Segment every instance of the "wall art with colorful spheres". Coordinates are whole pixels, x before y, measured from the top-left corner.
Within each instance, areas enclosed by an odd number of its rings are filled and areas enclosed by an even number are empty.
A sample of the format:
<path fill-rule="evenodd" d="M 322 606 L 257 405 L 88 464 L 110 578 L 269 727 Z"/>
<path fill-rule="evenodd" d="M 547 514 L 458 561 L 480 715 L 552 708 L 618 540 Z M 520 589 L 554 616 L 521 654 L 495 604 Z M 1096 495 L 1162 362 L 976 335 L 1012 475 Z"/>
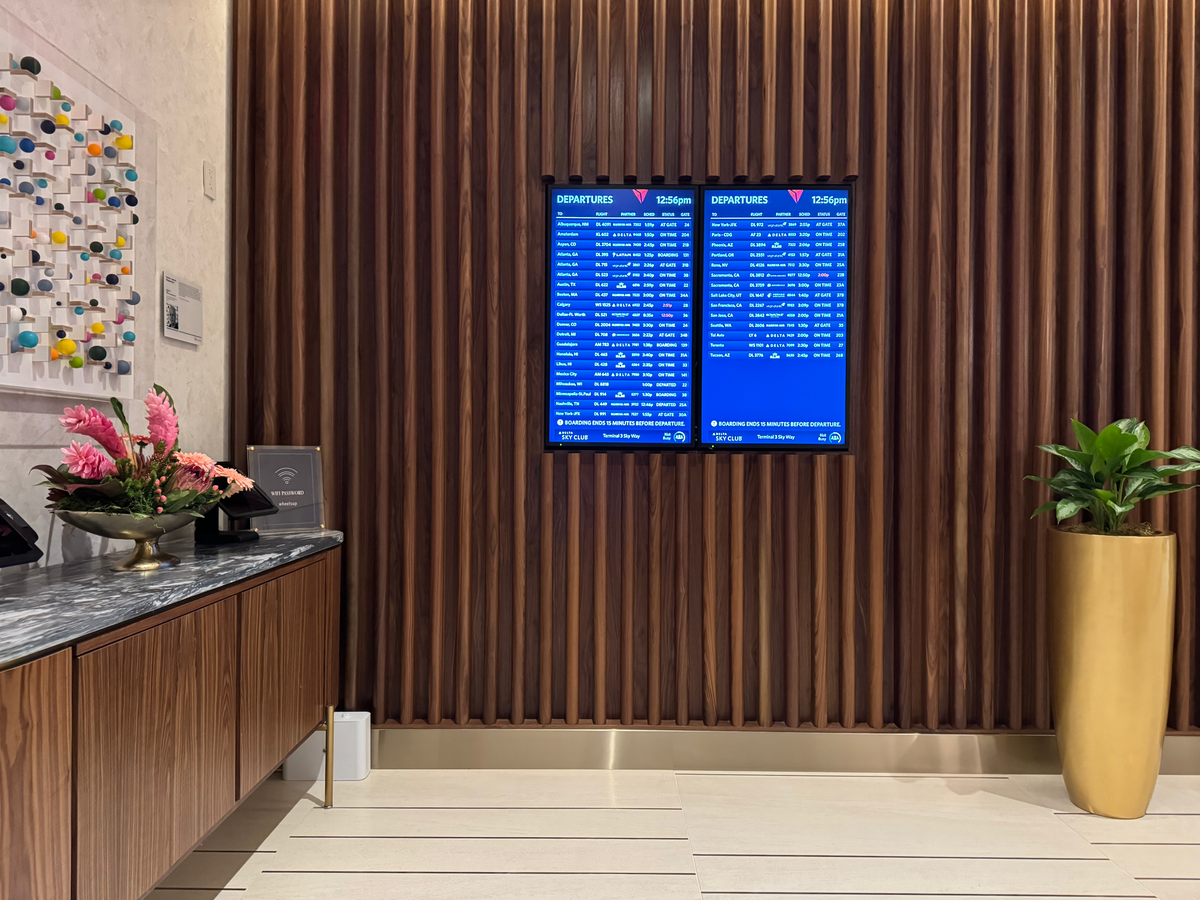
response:
<path fill-rule="evenodd" d="M 48 75 L 35 56 L 0 55 L 0 325 L 0 387 L 68 393 L 128 395 L 135 369 L 140 296 L 133 288 L 138 226 L 138 174 L 133 123 L 105 115 Z"/>

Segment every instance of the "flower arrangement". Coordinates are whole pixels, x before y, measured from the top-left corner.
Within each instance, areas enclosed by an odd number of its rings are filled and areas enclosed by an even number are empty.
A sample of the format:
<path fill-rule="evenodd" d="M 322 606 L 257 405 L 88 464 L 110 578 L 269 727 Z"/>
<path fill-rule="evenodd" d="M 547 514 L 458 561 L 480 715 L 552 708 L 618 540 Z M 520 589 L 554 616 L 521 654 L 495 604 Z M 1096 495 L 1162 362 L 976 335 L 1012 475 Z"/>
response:
<path fill-rule="evenodd" d="M 57 467 L 42 465 L 33 467 L 48 477 L 42 484 L 49 488 L 47 509 L 77 512 L 95 512 L 130 515 L 136 519 L 152 518 L 157 515 L 182 513 L 201 518 L 217 500 L 253 486 L 253 482 L 237 470 L 220 466 L 205 454 L 179 451 L 179 420 L 172 397 L 156 383 L 145 398 L 148 435 L 133 435 L 120 400 L 112 398 L 110 403 L 125 432 L 119 432 L 114 422 L 95 408 L 66 408 L 60 421 L 68 433 L 80 435 L 97 443 L 72 441 L 63 451 L 63 462 Z M 219 478 L 227 480 L 224 488 L 214 482 Z"/>

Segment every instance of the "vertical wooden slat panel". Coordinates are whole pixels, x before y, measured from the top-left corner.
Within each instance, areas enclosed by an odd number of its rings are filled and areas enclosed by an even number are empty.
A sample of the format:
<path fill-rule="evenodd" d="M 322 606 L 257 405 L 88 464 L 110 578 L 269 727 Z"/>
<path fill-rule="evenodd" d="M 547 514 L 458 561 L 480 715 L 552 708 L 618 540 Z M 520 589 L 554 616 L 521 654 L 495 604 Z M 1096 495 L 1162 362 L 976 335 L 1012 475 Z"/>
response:
<path fill-rule="evenodd" d="M 462 725 L 470 721 L 471 604 L 473 596 L 471 555 L 473 514 L 472 503 L 474 430 L 473 419 L 473 244 L 472 221 L 474 203 L 472 183 L 473 131 L 473 66 L 474 42 L 473 0 L 459 0 L 458 47 L 458 130 L 459 176 L 458 232 L 459 278 L 458 360 L 459 374 L 458 568 L 458 624 L 456 664 L 456 723 Z"/>
<path fill-rule="evenodd" d="M 373 701 L 373 717 L 376 722 L 389 719 L 390 664 L 394 611 L 387 588 L 394 564 L 391 554 L 391 504 L 380 503 L 376 505 L 372 537 L 375 550 L 376 635 L 374 663 L 376 671 Z M 387 204 L 379 203 L 375 206 L 374 226 L 375 286 L 374 311 L 376 329 L 392 347 L 391 308 L 391 264 L 394 235 L 389 225 L 390 210 Z M 376 458 L 381 469 L 392 466 L 392 358 L 390 353 L 376 353 L 375 358 L 375 418 L 377 435 Z M 388 128 L 377 128 L 373 150 L 376 191 L 389 197 L 393 161 L 389 157 L 392 136 Z M 390 2 L 377 5 L 375 25 L 375 52 L 377 60 L 391 60 Z M 304 239 L 307 217 L 297 210 L 293 231 L 294 237 L 293 284 L 302 283 L 306 261 Z M 375 94 L 387 121 L 392 121 L 391 90 L 392 72 L 388 64 L 377 64 L 375 76 Z M 296 361 L 293 365 L 293 379 L 306 365 L 298 360 L 305 357 L 305 337 L 294 324 Z M 305 2 L 299 2 L 294 12 L 302 35 L 306 17 Z M 304 169 L 302 165 L 293 173 L 298 177 L 292 188 L 297 194 L 304 193 Z M 303 413 L 292 421 L 300 440 L 304 440 Z M 304 397 L 304 378 L 300 375 L 293 388 L 298 396 Z M 295 92 L 301 109 L 306 108 L 305 91 L 300 87 Z M 302 53 L 305 45 L 303 39 L 296 42 Z M 297 80 L 307 81 L 298 74 Z"/>
<path fill-rule="evenodd" d="M 1031 333 L 1029 320 L 1030 292 L 1030 237 L 1028 228 L 1015 230 L 1012 245 L 1011 352 L 1008 396 L 1011 404 L 1013 447 L 1024 448 L 1029 444 L 1029 378 Z M 1013 486 L 1009 496 L 1007 631 L 1008 660 L 1007 717 L 1009 728 L 1018 731 L 1022 726 L 1022 604 L 1025 593 L 1025 564 L 1022 555 L 1029 513 L 1023 490 Z M 1015 221 L 1030 221 L 1029 90 L 1028 0 L 1018 0 L 1014 7 L 1012 216 Z M 1010 485 L 1022 485 L 1025 473 L 1025 453 L 1013 452 L 1007 479 Z"/>
<path fill-rule="evenodd" d="M 649 494 L 650 546 L 648 600 L 648 681 L 647 688 L 648 710 L 648 724 L 656 726 L 661 723 L 661 650 L 662 644 L 661 621 L 661 607 L 662 499 L 662 456 L 658 453 L 651 453 L 649 461 Z"/>
<path fill-rule="evenodd" d="M 750 18 L 749 0 L 737 0 L 736 16 L 735 85 L 735 141 L 734 178 L 747 178 L 749 171 L 749 122 Z"/>
<path fill-rule="evenodd" d="M 637 159 L 638 137 L 638 30 L 639 4 L 638 0 L 625 0 L 624 67 L 624 176 L 626 181 L 638 181 Z"/>
<path fill-rule="evenodd" d="M 692 177 L 692 140 L 693 118 L 692 112 L 693 94 L 692 80 L 693 76 L 694 4 L 694 0 L 680 0 L 679 98 L 678 119 L 679 178 L 681 182 L 690 182 Z"/>
<path fill-rule="evenodd" d="M 801 179 L 804 173 L 805 97 L 806 34 L 805 0 L 793 0 L 791 13 L 790 48 L 791 70 L 790 74 L 789 151 L 790 178 L 794 180 Z M 878 75 L 886 86 L 887 75 L 886 70 Z M 886 27 L 881 42 L 886 49 Z M 886 21 L 886 11 L 882 8 L 878 12 Z"/>
<path fill-rule="evenodd" d="M 980 658 L 981 726 L 988 729 L 994 726 L 995 678 L 995 614 L 997 519 L 997 456 L 1000 374 L 1000 339 L 999 176 L 1000 158 L 999 135 L 1000 122 L 999 93 L 999 0 L 988 0 L 985 6 L 984 115 L 984 133 L 982 145 L 984 175 L 983 278 L 983 302 L 980 344 L 983 358 L 981 367 L 980 464 L 979 523 Z"/>
<path fill-rule="evenodd" d="M 486 461 L 487 509 L 485 607 L 485 689 L 483 722 L 492 725 L 497 717 L 499 649 L 500 511 L 500 481 L 502 477 L 500 459 L 500 189 L 501 180 L 500 159 L 501 129 L 500 114 L 500 0 L 486 0 L 486 80 L 487 236 L 487 342 Z"/>
<path fill-rule="evenodd" d="M 818 79 L 817 102 L 818 113 L 817 132 L 817 179 L 829 179 L 832 174 L 832 147 L 833 125 L 832 91 L 833 71 L 833 0 L 819 0 L 818 11 Z"/>
<path fill-rule="evenodd" d="M 942 280 L 944 227 L 943 144 L 943 81 L 944 37 L 943 0 L 931 0 L 929 15 L 930 36 L 928 114 L 929 139 L 927 205 L 926 308 L 925 312 L 926 412 L 925 428 L 928 435 L 925 458 L 926 474 L 924 489 L 919 492 L 924 506 L 924 665 L 924 718 L 926 727 L 936 730 L 940 724 L 939 681 L 941 672 L 942 600 L 946 594 L 944 549 L 950 541 L 943 505 L 943 472 L 945 464 L 946 378 L 945 299 Z"/>
<path fill-rule="evenodd" d="M 869 225 L 869 334 L 867 352 L 867 422 L 869 453 L 868 557 L 869 604 L 868 623 L 868 723 L 873 728 L 882 727 L 884 712 L 884 638 L 886 562 L 884 524 L 886 513 L 884 464 L 887 448 L 885 426 L 886 308 L 887 264 L 887 131 L 878 124 L 888 119 L 888 42 L 889 0 L 877 0 L 874 7 L 872 62 L 872 115 L 873 121 L 871 159 L 871 201 Z M 795 151 L 795 134 L 793 130 L 793 155 Z M 793 174 L 799 169 L 793 164 Z"/>
<path fill-rule="evenodd" d="M 1120 76 L 1124 87 L 1122 101 L 1124 117 L 1117 125 L 1117 131 L 1124 139 L 1121 179 L 1125 211 L 1121 247 L 1124 274 L 1122 292 L 1127 310 L 1120 327 L 1124 338 L 1122 352 L 1124 377 L 1121 405 L 1116 414 L 1121 417 L 1145 417 L 1142 393 L 1144 378 L 1142 374 L 1143 306 L 1143 189 L 1144 177 L 1142 109 L 1141 36 L 1141 9 L 1144 4 L 1126 4 L 1124 16 L 1124 66 Z M 1157 446 L 1165 446 L 1158 435 L 1154 435 Z"/>
<path fill-rule="evenodd" d="M 627 452 L 623 457 L 622 489 L 623 493 L 622 508 L 623 534 L 622 557 L 622 596 L 621 635 L 622 643 L 621 660 L 622 664 L 621 685 L 621 724 L 627 726 L 633 724 L 634 694 L 634 632 L 635 628 L 634 605 L 635 572 L 636 566 L 635 541 L 635 455 Z"/>
<path fill-rule="evenodd" d="M 418 12 L 417 0 L 405 0 L 403 12 L 402 111 L 402 246 L 404 267 L 403 282 L 403 426 L 404 508 L 402 570 L 401 724 L 410 724 L 414 719 L 417 538 L 418 435 L 417 416 L 417 233 L 418 227 L 416 201 L 417 93 L 417 58 Z M 322 80 L 322 98 L 332 81 L 327 78 Z M 322 286 L 322 302 L 333 294 L 331 285 L 328 294 Z M 323 11 L 332 7 L 322 4 Z"/>
<path fill-rule="evenodd" d="M 596 135 L 596 177 L 598 182 L 608 181 L 610 176 L 610 110 L 611 106 L 610 85 L 610 53 L 611 15 L 610 0 L 596 0 L 597 24 Z"/>
<path fill-rule="evenodd" d="M 1168 13 L 1167 0 L 1152 0 L 1153 29 L 1150 90 L 1152 95 L 1150 157 L 1148 170 L 1150 197 L 1148 248 L 1149 354 L 1149 378 L 1150 402 L 1147 423 L 1158 447 L 1170 448 L 1167 371 L 1170 360 L 1169 349 L 1167 297 L 1167 258 L 1169 237 L 1167 231 L 1169 158 L 1168 135 L 1170 125 L 1168 61 L 1169 54 Z M 1165 530 L 1167 526 L 1167 497 L 1150 500 L 1150 519 L 1157 530 Z"/>
<path fill-rule="evenodd" d="M 579 691 L 580 535 L 581 513 L 580 453 L 569 453 L 567 457 L 568 471 L 567 497 L 566 618 L 566 705 L 565 720 L 568 725 L 578 724 Z"/>
<path fill-rule="evenodd" d="M 920 374 L 918 304 L 920 299 L 917 252 L 920 235 L 927 223 L 917 224 L 917 196 L 923 196 L 918 180 L 917 51 L 917 8 L 910 3 L 901 7 L 900 110 L 900 186 L 903 198 L 898 251 L 901 289 L 898 305 L 900 340 L 899 352 L 901 376 L 898 386 L 898 413 L 900 422 L 916 421 L 920 414 L 918 397 Z M 900 509 L 911 511 L 912 520 L 897 534 L 898 554 L 896 568 L 897 696 L 897 724 L 904 729 L 911 727 L 913 719 L 914 618 L 921 613 L 915 602 L 920 595 L 919 576 L 922 560 L 917 541 L 924 510 L 915 466 L 920 458 L 920 442 L 915 440 L 912 445 L 901 448 L 901 461 L 897 475 L 897 501 Z"/>
<path fill-rule="evenodd" d="M 734 727 L 741 727 L 744 723 L 744 555 L 745 551 L 744 520 L 745 457 L 741 454 L 735 454 L 731 456 L 730 475 L 730 659 L 731 687 L 731 721 Z"/>
<path fill-rule="evenodd" d="M 846 14 L 847 18 L 845 73 L 846 104 L 844 177 L 848 180 L 856 179 L 860 172 L 860 114 L 861 42 L 861 0 L 847 0 Z"/>
<path fill-rule="evenodd" d="M 716 462 L 715 454 L 709 453 L 704 455 L 703 470 L 703 602 L 702 637 L 703 647 L 704 718 L 706 725 L 713 726 L 717 723 L 716 590 L 717 555 Z"/>
<path fill-rule="evenodd" d="M 774 180 L 776 173 L 776 117 L 777 85 L 777 0 L 762 0 L 762 102 L 761 177 L 764 182 Z"/>
<path fill-rule="evenodd" d="M 233 215 L 230 243 L 231 281 L 231 378 L 234 384 L 250 384 L 250 346 L 257 275 L 252 270 L 254 228 L 252 224 L 254 159 L 250 140 L 245 139 L 253 130 L 254 36 L 254 8 L 247 4 L 233 8 L 232 89 L 231 211 Z M 322 317 L 332 313 L 332 244 L 323 239 L 332 232 L 332 185 L 322 179 L 318 209 L 318 232 L 322 239 L 317 264 L 320 287 L 319 310 Z M 234 463 L 239 469 L 245 466 L 245 449 L 250 442 L 251 418 L 257 411 L 248 391 L 231 391 L 230 437 Z M 332 342 L 322 342 L 319 352 L 321 442 L 332 450 L 332 442 L 326 442 L 332 415 L 335 357 Z M 332 65 L 332 10 L 322 6 L 319 53 L 322 65 Z M 332 136 L 327 128 L 321 135 L 320 175 L 324 176 L 332 167 L 332 153 L 325 154 L 326 147 L 332 150 Z M 328 78 L 320 83 L 318 103 L 322 114 L 332 105 L 332 84 Z M 331 469 L 324 468 L 325 478 L 331 478 Z"/>
<path fill-rule="evenodd" d="M 279 370 L 277 336 L 273 333 L 261 344 L 262 398 L 262 433 L 264 443 L 277 443 L 279 428 Z M 263 205 L 260 226 L 263 244 L 273 250 L 262 267 L 258 301 L 270 315 L 279 304 L 279 210 L 273 202 Z M 266 96 L 276 97 L 280 90 L 280 9 L 278 1 L 263 3 L 262 93 Z M 276 162 L 281 156 L 279 110 L 274 108 L 255 124 L 262 129 L 262 145 L 261 166 L 264 195 L 274 198 L 279 194 L 280 167 Z M 354 101 L 347 104 L 348 140 L 352 147 L 359 136 L 354 128 L 359 122 Z M 357 158 L 347 172 L 347 190 L 357 190 L 359 170 Z M 350 7 L 350 30 L 354 31 L 355 16 L 361 17 L 361 9 L 357 4 Z M 352 63 L 347 79 L 361 78 L 361 70 Z M 347 331 L 352 333 L 357 320 L 356 313 L 347 316 Z M 347 677 L 352 680 L 356 677 L 353 666 L 347 665 Z M 355 367 L 350 366 L 348 375 L 356 377 Z M 351 578 L 357 574 L 357 567 L 351 567 Z M 356 217 L 351 217 L 350 224 L 356 226 Z M 358 193 L 351 193 L 353 199 L 358 200 Z M 354 619 L 348 619 L 347 627 L 353 624 Z M 347 611 L 356 615 L 357 609 Z M 348 555 L 354 551 L 348 547 Z"/>
<path fill-rule="evenodd" d="M 758 524 L 758 671 L 758 723 L 764 727 L 769 727 L 773 721 L 771 705 L 771 671 L 770 648 L 771 644 L 772 560 L 772 456 L 766 452 L 758 456 L 759 491 Z"/>
<path fill-rule="evenodd" d="M 334 217 L 334 136 L 330 129 L 323 129 L 320 138 L 320 160 L 318 168 L 321 184 L 319 192 L 318 235 L 320 241 L 318 259 L 318 282 L 320 289 L 320 312 L 323 321 L 331 321 L 335 313 Z M 335 349 L 331 341 L 321 343 L 320 360 L 320 435 L 325 483 L 335 482 L 330 476 L 337 471 L 337 423 L 339 409 L 336 393 L 337 367 Z M 332 69 L 336 42 L 333 10 L 326 3 L 320 6 L 320 62 L 324 72 Z M 330 121 L 334 113 L 334 86 L 331 79 L 322 79 L 319 91 L 319 110 L 325 121 Z M 240 191 L 235 211 L 245 208 L 247 219 L 250 215 L 250 191 Z M 245 434 L 239 439 L 235 432 L 234 450 L 236 459 L 242 460 L 247 441 Z M 239 155 L 246 144 L 243 172 L 249 171 L 252 148 L 247 141 L 239 141 Z M 247 384 L 245 380 L 237 380 L 246 367 L 240 366 L 234 370 L 235 384 Z M 245 324 L 235 319 L 235 331 Z"/>
<path fill-rule="evenodd" d="M 786 511 L 785 520 L 785 657 L 785 721 L 789 727 L 800 727 L 800 642 L 799 638 L 800 578 L 800 539 L 799 535 L 801 516 L 799 494 L 799 454 L 791 453 L 785 457 L 785 468 L 784 507 Z"/>
<path fill-rule="evenodd" d="M 542 453 L 541 458 L 541 507 L 540 512 L 541 534 L 540 554 L 539 665 L 539 724 L 546 725 L 551 722 L 552 714 L 553 656 L 553 540 L 554 458 L 552 453 Z"/>
<path fill-rule="evenodd" d="M 966 692 L 967 682 L 967 622 L 969 599 L 969 503 L 973 377 L 974 371 L 971 349 L 974 336 L 974 300 L 972 290 L 971 201 L 972 157 L 970 112 L 972 107 L 971 48 L 972 13 L 969 3 L 959 6 L 956 70 L 957 133 L 955 140 L 955 310 L 954 451 L 953 524 L 954 528 L 952 682 L 952 721 L 955 728 L 964 729 L 967 722 Z"/>
<path fill-rule="evenodd" d="M 841 484 L 841 611 L 841 724 L 846 728 L 854 728 L 856 716 L 856 612 L 857 608 L 855 583 L 856 563 L 856 534 L 855 457 L 846 455 L 842 461 Z"/>
<path fill-rule="evenodd" d="M 556 0 L 542 0 L 541 92 L 541 174 L 544 179 L 554 179 L 555 166 L 554 125 L 555 120 L 556 58 L 555 50 L 556 18 Z M 441 5 L 434 3 L 434 7 Z"/>
<path fill-rule="evenodd" d="M 524 722 L 525 692 L 526 579 L 526 514 L 528 394 L 527 351 L 527 304 L 529 232 L 526 163 L 527 158 L 528 46 L 528 0 L 515 0 L 513 36 L 513 157 L 517 162 L 513 168 L 513 232 L 514 336 L 513 462 L 512 575 L 513 606 L 512 703 L 511 721 L 515 724 Z M 549 698 L 546 694 L 546 715 L 549 716 Z M 550 597 L 548 591 L 543 587 L 543 599 Z M 542 572 L 546 571 L 543 559 Z"/>
<path fill-rule="evenodd" d="M 1179 91 L 1178 112 L 1179 167 L 1177 194 L 1179 199 L 1177 253 L 1183 264 L 1178 266 L 1177 301 L 1178 320 L 1175 331 L 1179 334 L 1177 371 L 1183 376 L 1175 378 L 1175 433 L 1181 441 L 1193 441 L 1195 390 L 1195 378 L 1186 375 L 1196 371 L 1195 332 L 1195 271 L 1190 260 L 1195 243 L 1195 151 L 1196 101 L 1194 89 Z M 1179 558 L 1177 632 L 1175 648 L 1174 726 L 1179 732 L 1191 729 L 1192 679 L 1195 617 L 1196 503 L 1193 491 L 1174 497 L 1174 529 L 1178 535 Z M 1196 11 L 1193 4 L 1181 4 L 1178 29 L 1180 50 L 1178 64 L 1184 86 L 1188 85 L 1196 70 Z"/>
<path fill-rule="evenodd" d="M 593 674 L 593 724 L 602 725 L 606 723 L 607 652 L 608 546 L 608 455 L 598 451 L 594 456 L 593 475 L 594 479 L 593 520 L 594 577 L 593 582 L 593 637 L 594 645 Z"/>
<path fill-rule="evenodd" d="M 1037 286 L 1037 431 L 1034 443 L 1051 442 L 1057 432 L 1057 410 L 1056 336 L 1057 326 L 1055 307 L 1057 295 L 1056 274 L 1058 264 L 1057 231 L 1056 151 L 1057 139 L 1057 82 L 1055 38 L 1056 0 L 1041 0 L 1040 9 L 1039 121 L 1038 204 L 1036 235 L 1038 251 Z M 1046 597 L 1048 517 L 1039 517 L 1035 567 L 1033 672 L 1034 682 L 1034 725 L 1039 728 L 1049 728 L 1048 653 Z M 1051 467 L 1048 455 L 1040 454 L 1040 475 L 1049 476 Z"/>
<path fill-rule="evenodd" d="M 303 285 L 308 264 L 305 239 L 309 216 L 305 205 L 310 201 L 307 186 L 305 140 L 305 116 L 293 116 L 287 154 L 290 158 L 289 191 L 291 195 L 291 232 L 288 238 L 289 250 L 288 277 L 292 285 Z M 289 384 L 288 394 L 292 440 L 306 442 L 307 377 L 308 363 L 306 341 L 307 316 L 303 314 L 307 297 L 301 292 L 297 297 L 299 315 L 292 317 L 286 374 Z M 288 90 L 298 109 L 308 109 L 306 0 L 297 0 L 291 15 L 291 81 Z M 376 33 L 376 51 L 378 58 L 387 58 L 387 30 L 379 29 Z M 377 88 L 382 88 L 381 105 L 387 108 L 387 68 L 382 66 L 377 73 Z M 376 253 L 376 284 L 388 284 L 387 279 L 379 277 L 379 268 L 387 272 L 389 255 Z M 386 691 L 385 676 L 376 676 L 375 706 L 381 706 L 381 691 Z M 376 361 L 376 372 L 388 370 L 387 354 L 380 354 Z M 382 164 L 376 147 L 376 174 L 386 179 L 388 173 L 380 171 Z M 375 236 L 377 241 L 386 243 L 389 237 L 386 228 Z M 389 5 L 383 5 L 379 14 L 386 21 Z M 384 518 L 385 530 L 387 513 L 377 509 L 377 516 Z M 385 132 L 381 129 L 377 136 L 377 144 Z M 377 603 L 377 610 L 382 611 L 386 605 Z M 387 422 L 386 416 L 381 416 L 380 421 Z"/>
<path fill-rule="evenodd" d="M 688 680 L 688 655 L 689 596 L 688 585 L 689 557 L 689 521 L 688 498 L 690 494 L 688 476 L 688 455 L 676 453 L 675 520 L 675 609 L 676 643 L 675 655 L 676 669 L 676 725 L 687 725 L 690 721 Z"/>
<path fill-rule="evenodd" d="M 1101 0 L 1094 5 L 1095 80 L 1093 116 L 1094 120 L 1092 199 L 1093 254 L 1094 328 L 1096 394 L 1095 415 L 1098 428 L 1112 420 L 1116 373 L 1115 355 L 1113 174 L 1114 124 L 1112 1 Z"/>
<path fill-rule="evenodd" d="M 432 415 L 431 429 L 432 497 L 430 523 L 431 568 L 430 579 L 430 636 L 428 722 L 439 725 L 442 718 L 442 676 L 445 593 L 446 466 L 446 350 L 445 316 L 446 298 L 445 196 L 445 111 L 448 105 L 445 89 L 446 67 L 446 12 L 443 4 L 433 4 L 431 8 L 430 135 L 430 204 L 429 225 L 431 265 L 430 282 Z"/>
<path fill-rule="evenodd" d="M 652 152 L 651 175 L 653 180 L 662 180 L 665 176 L 666 65 L 667 28 L 667 11 L 666 0 L 654 0 L 654 29 L 652 95 L 651 138 Z"/>
<path fill-rule="evenodd" d="M 718 180 L 720 175 L 721 81 L 721 52 L 722 6 L 721 0 L 710 0 L 708 7 L 708 39 L 707 78 L 708 92 L 706 142 L 706 175 L 709 180 Z"/>
<path fill-rule="evenodd" d="M 584 83 L 583 60 L 583 0 L 571 0 L 570 15 L 570 99 L 568 119 L 568 177 L 572 180 L 582 180 L 583 166 L 583 89 Z"/>
<path fill-rule="evenodd" d="M 1065 285 L 1059 301 L 1062 313 L 1058 326 L 1062 354 L 1063 404 L 1055 423 L 1057 429 L 1066 427 L 1069 419 L 1083 417 L 1083 336 L 1084 322 L 1083 299 L 1084 233 L 1083 182 L 1084 168 L 1083 137 L 1085 109 L 1085 74 L 1083 56 L 1083 0 L 1068 0 L 1065 10 L 1065 39 L 1064 82 L 1066 103 L 1064 164 L 1066 183 L 1065 246 L 1060 253 L 1060 263 L 1065 262 Z"/>
<path fill-rule="evenodd" d="M 360 397 L 363 380 L 361 356 L 364 312 L 364 278 L 362 202 L 363 194 L 363 148 L 364 132 L 362 44 L 363 40 L 362 2 L 352 2 L 348 14 L 349 69 L 347 78 L 346 131 L 346 193 L 348 206 L 356 212 L 347 217 L 346 231 L 348 271 L 345 283 L 347 300 L 346 331 L 348 358 L 346 388 L 348 396 Z M 346 549 L 347 573 L 346 633 L 353 639 L 347 641 L 344 691 L 346 699 L 356 704 L 361 700 L 360 683 L 362 649 L 362 605 L 366 589 L 363 543 L 354 542 Z M 361 467 L 351 465 L 345 477 L 347 529 L 353 534 L 365 529 Z M 277 115 L 268 115 L 264 149 L 267 159 L 274 161 L 279 155 Z M 268 303 L 279 304 L 276 259 L 263 272 L 270 290 L 264 292 Z M 347 409 L 346 425 L 349 433 L 360 433 L 364 418 L 362 406 L 356 402 Z M 278 62 L 278 45 L 268 40 L 268 92 L 271 88 Z M 268 214 L 262 226 L 272 247 L 278 239 L 276 215 Z M 270 399 L 269 392 L 275 389 L 275 374 L 270 374 L 264 385 L 265 398 L 272 407 L 278 407 L 278 398 Z M 268 36 L 278 38 L 279 4 L 271 3 L 271 31 Z M 273 418 L 264 422 L 264 439 L 268 439 L 279 424 Z M 277 360 L 264 357 L 264 365 L 276 369 Z M 267 344 L 273 354 L 276 342 L 270 340 Z M 282 313 L 275 305 L 275 315 Z M 277 184 L 277 174 L 271 180 Z"/>
<path fill-rule="evenodd" d="M 812 459 L 812 585 L 812 650 L 813 724 L 820 729 L 826 726 L 828 705 L 827 678 L 827 655 L 828 645 L 827 624 L 828 602 L 827 532 L 829 520 L 827 500 L 828 456 L 815 454 Z"/>

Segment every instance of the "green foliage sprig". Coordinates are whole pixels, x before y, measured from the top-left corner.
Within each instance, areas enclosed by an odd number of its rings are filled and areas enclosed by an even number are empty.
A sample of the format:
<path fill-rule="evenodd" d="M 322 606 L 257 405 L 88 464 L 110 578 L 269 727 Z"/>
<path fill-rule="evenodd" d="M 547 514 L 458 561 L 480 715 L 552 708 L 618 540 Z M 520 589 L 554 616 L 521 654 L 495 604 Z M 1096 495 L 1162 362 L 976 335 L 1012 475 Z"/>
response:
<path fill-rule="evenodd" d="M 1079 446 L 1075 449 L 1059 444 L 1041 444 L 1038 448 L 1064 460 L 1069 464 L 1050 478 L 1026 476 L 1031 480 L 1047 484 L 1058 498 L 1038 506 L 1032 517 L 1054 510 L 1059 523 L 1081 512 L 1090 513 L 1092 523 L 1101 534 L 1117 534 L 1136 504 L 1156 497 L 1193 489 L 1197 484 L 1168 482 L 1170 478 L 1200 469 L 1200 451 L 1190 446 L 1183 446 L 1167 452 L 1148 449 L 1151 434 L 1144 422 L 1127 417 L 1108 425 L 1098 433 L 1074 419 L 1072 424 Z M 1154 465 L 1164 461 L 1181 461 L 1170 465 Z"/>

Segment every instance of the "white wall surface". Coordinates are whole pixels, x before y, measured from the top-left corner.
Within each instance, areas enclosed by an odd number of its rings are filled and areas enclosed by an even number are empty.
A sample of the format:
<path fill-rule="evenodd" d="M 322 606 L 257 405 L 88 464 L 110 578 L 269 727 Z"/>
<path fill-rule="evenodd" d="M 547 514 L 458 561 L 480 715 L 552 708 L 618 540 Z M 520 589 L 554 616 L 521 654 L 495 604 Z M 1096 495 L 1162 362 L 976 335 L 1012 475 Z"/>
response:
<path fill-rule="evenodd" d="M 43 72 L 73 65 L 95 80 L 97 94 L 106 89 L 137 109 L 156 139 L 153 214 L 154 270 L 136 272 L 137 287 L 155 316 L 139 328 L 137 393 L 140 398 L 154 380 L 170 389 L 180 409 L 183 447 L 226 459 L 228 451 L 228 240 L 226 190 L 229 155 L 230 0 L 0 0 L 0 24 L 43 47 Z M 85 401 L 0 392 L 0 495 L 39 532 L 47 563 L 119 548 L 53 522 L 44 507 L 44 493 L 30 467 L 38 463 L 58 464 L 67 440 L 57 420 L 64 406 Z M 201 285 L 204 298 L 204 340 L 198 348 L 166 340 L 161 335 L 161 271 Z M 217 199 L 211 200 L 203 195 L 202 161 L 217 165 Z M 144 417 L 140 400 L 132 405 L 131 425 Z M 149 162 L 139 155 L 139 170 Z M 144 188 L 138 194 L 146 206 Z"/>

